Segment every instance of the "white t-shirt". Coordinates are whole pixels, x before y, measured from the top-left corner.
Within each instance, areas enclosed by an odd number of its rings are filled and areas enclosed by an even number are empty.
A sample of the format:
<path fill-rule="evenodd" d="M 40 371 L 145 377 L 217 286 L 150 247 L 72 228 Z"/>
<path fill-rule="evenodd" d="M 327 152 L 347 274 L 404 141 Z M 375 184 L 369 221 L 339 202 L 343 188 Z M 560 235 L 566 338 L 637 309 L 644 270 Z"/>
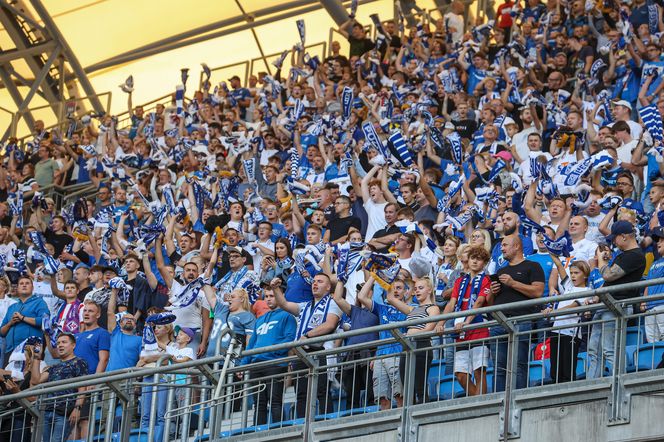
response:
<path fill-rule="evenodd" d="M 540 132 L 534 126 L 525 128 L 513 136 L 512 143 L 515 147 L 516 151 L 520 158 L 524 160 L 528 157 L 530 150 L 527 144 L 528 136 L 532 133 L 536 133 Z"/>
<path fill-rule="evenodd" d="M 554 327 L 569 325 L 577 325 L 580 319 L 579 314 L 567 315 L 557 316 L 554 322 Z M 562 294 L 568 294 L 588 290 L 587 287 L 575 287 L 567 276 L 562 282 Z M 555 330 L 554 331 L 560 334 L 571 336 L 576 336 L 579 331 L 579 326 Z M 568 306 L 576 302 L 580 304 L 584 302 L 585 298 L 579 298 L 581 299 L 560 301 L 556 307 L 558 309 Z"/>
<path fill-rule="evenodd" d="M 253 267 L 256 273 L 260 274 L 262 271 L 261 265 L 264 255 L 263 251 L 259 248 L 253 249 L 250 247 L 248 251 L 253 257 Z M 255 241 L 259 244 L 267 249 L 274 250 L 275 243 L 269 239 L 266 241 Z"/>
<path fill-rule="evenodd" d="M 455 43 L 460 42 L 463 35 L 464 29 L 464 21 L 462 15 L 458 15 L 452 12 L 448 12 L 444 17 L 444 21 L 446 21 L 446 26 L 448 27 L 448 31 L 451 35 L 452 42 Z M 450 31 L 449 28 L 455 28 L 455 31 Z"/>
<path fill-rule="evenodd" d="M 171 312 L 176 315 L 176 319 L 173 325 L 195 329 L 200 329 L 202 326 L 202 318 L 201 307 L 209 310 L 210 308 L 204 293 L 202 290 L 199 290 L 196 300 L 188 306 L 183 308 L 171 308 Z M 174 280 L 171 287 L 169 299 L 170 303 L 175 301 L 175 295 L 180 293 L 184 290 L 185 286 Z"/>
<path fill-rule="evenodd" d="M 173 351 L 179 350 L 174 342 L 170 342 L 167 346 L 166 351 L 165 351 L 160 348 L 153 350 L 148 350 L 142 349 L 140 355 L 141 358 L 158 355 L 162 355 L 168 353 L 169 355 Z M 156 367 L 156 362 L 151 362 L 144 365 L 145 368 L 152 367 Z"/>
<path fill-rule="evenodd" d="M 363 204 L 367 213 L 368 219 L 368 224 L 365 239 L 366 242 L 372 239 L 375 232 L 385 227 L 387 223 L 384 216 L 384 209 L 388 202 L 376 203 L 373 200 L 369 199 Z"/>
<path fill-rule="evenodd" d="M 585 238 L 577 242 L 573 243 L 573 250 L 570 254 L 571 260 L 584 261 L 588 262 L 590 259 L 594 258 L 597 247 L 597 243 Z"/>
<path fill-rule="evenodd" d="M 187 358 L 191 360 L 195 360 L 196 356 L 192 348 L 188 347 L 180 348 L 177 347 L 177 344 L 173 345 L 169 345 L 167 348 L 167 353 L 173 356 L 176 362 L 183 362 L 187 360 Z"/>
<path fill-rule="evenodd" d="M 308 325 L 304 330 L 311 330 L 319 326 L 324 323 L 324 319 L 323 315 L 319 312 L 314 311 L 310 318 L 308 312 L 306 313 L 306 317 L 309 318 Z M 329 315 L 331 314 L 337 316 L 340 320 L 342 316 L 342 312 L 334 300 L 330 298 L 329 303 L 329 308 L 327 314 Z M 301 320 L 305 315 L 304 309 L 311 308 L 310 302 L 297 303 L 299 312 L 297 320 L 299 329 Z M 313 302 L 315 307 L 315 300 L 310 301 Z"/>
<path fill-rule="evenodd" d="M 632 152 L 636 147 L 638 143 L 638 139 L 634 139 L 631 141 L 621 146 L 616 150 L 618 158 L 618 163 L 624 163 L 631 164 L 632 158 Z"/>
<path fill-rule="evenodd" d="M 14 242 L 10 242 L 7 244 L 0 244 L 0 254 L 5 256 L 5 261 L 6 263 L 10 263 L 14 262 L 13 252 L 16 248 L 16 246 Z"/>
<path fill-rule="evenodd" d="M 33 294 L 38 296 L 42 298 L 46 303 L 49 309 L 50 314 L 52 315 L 56 313 L 56 307 L 59 301 L 59 299 L 53 293 L 51 289 L 50 282 L 42 281 L 33 281 Z M 59 290 L 61 290 L 64 288 L 63 284 L 58 283 L 57 285 Z"/>
<path fill-rule="evenodd" d="M 597 242 L 602 242 L 605 240 L 605 236 L 599 231 L 599 226 L 604 217 L 603 213 L 598 215 L 594 217 L 585 216 L 588 222 L 588 230 L 586 234 L 586 239 L 590 241 Z"/>
<path fill-rule="evenodd" d="M 12 298 L 5 294 L 5 298 L 0 299 L 0 323 L 1 323 L 6 315 L 8 308 L 13 304 L 17 302 L 16 300 Z"/>

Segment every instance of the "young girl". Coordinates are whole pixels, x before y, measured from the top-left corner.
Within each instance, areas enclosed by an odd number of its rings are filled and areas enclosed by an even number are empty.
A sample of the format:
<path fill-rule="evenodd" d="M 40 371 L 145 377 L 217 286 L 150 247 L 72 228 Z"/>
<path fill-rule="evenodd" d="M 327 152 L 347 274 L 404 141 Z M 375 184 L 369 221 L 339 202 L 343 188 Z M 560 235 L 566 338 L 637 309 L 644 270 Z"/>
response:
<path fill-rule="evenodd" d="M 569 382 L 575 379 L 576 371 L 576 363 L 580 342 L 580 331 L 578 325 L 580 318 L 579 314 L 556 316 L 553 326 L 574 325 L 568 328 L 556 329 L 551 332 L 550 345 L 551 377 L 555 383 Z M 569 265 L 569 274 L 557 255 L 550 255 L 559 273 L 563 278 L 561 284 L 562 289 L 560 295 L 587 290 L 587 284 L 590 268 L 585 261 L 574 261 Z M 581 306 L 585 304 L 584 299 L 575 299 L 555 303 L 552 308 L 544 309 L 545 314 Z"/>
<path fill-rule="evenodd" d="M 440 311 L 438 307 L 434 302 L 434 297 L 432 283 L 428 277 L 415 280 L 414 289 L 416 298 L 418 302 L 418 306 L 407 305 L 403 300 L 397 299 L 392 291 L 388 292 L 387 299 L 390 304 L 403 313 L 407 315 L 407 320 L 415 319 L 438 315 Z M 429 368 L 433 354 L 429 351 L 420 351 L 415 354 L 415 372 L 408 375 L 416 377 L 414 404 L 425 403 L 425 388 L 428 366 Z M 407 329 L 407 335 L 412 336 L 433 331 L 436 325 L 435 321 L 430 323 L 409 326 Z M 419 339 L 415 338 L 415 342 L 416 348 L 425 348 L 431 346 L 431 338 L 423 338 Z M 403 384 L 405 375 L 406 363 L 405 357 L 402 356 L 399 364 L 400 374 Z"/>

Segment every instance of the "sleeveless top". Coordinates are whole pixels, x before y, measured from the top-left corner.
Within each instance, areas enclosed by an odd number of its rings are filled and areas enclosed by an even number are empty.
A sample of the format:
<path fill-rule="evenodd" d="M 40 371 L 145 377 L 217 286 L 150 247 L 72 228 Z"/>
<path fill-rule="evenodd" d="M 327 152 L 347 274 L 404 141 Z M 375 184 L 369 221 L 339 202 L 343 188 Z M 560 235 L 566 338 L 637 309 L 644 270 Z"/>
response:
<path fill-rule="evenodd" d="M 416 307 L 408 314 L 406 319 L 409 320 L 423 318 L 430 316 L 427 312 L 428 308 L 433 306 L 436 304 L 426 304 L 422 305 L 419 305 Z M 416 330 L 420 330 L 425 328 L 427 324 L 423 322 L 423 324 L 412 325 L 408 326 L 408 330 L 414 329 Z"/>

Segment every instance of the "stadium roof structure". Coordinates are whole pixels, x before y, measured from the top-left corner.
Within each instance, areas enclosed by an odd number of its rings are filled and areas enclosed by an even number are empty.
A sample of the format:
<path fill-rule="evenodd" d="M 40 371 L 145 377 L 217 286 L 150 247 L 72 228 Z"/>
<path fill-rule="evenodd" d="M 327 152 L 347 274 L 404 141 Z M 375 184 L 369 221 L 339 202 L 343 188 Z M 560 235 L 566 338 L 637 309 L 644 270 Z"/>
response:
<path fill-rule="evenodd" d="M 252 73 L 275 70 L 269 63 L 276 55 L 299 41 L 295 18 L 305 19 L 308 51 L 313 55 L 325 56 L 330 38 L 342 40 L 338 34 L 335 38 L 329 29 L 344 20 L 350 1 L 329 0 L 15 0 L 0 0 L 0 124 L 7 128 L 15 112 L 21 122 L 13 128 L 15 133 L 28 132 L 37 118 L 50 122 L 59 121 L 69 112 L 117 112 L 126 110 L 126 97 L 118 87 L 131 74 L 136 85 L 132 103 L 140 104 L 172 92 L 180 80 L 180 68 L 190 69 L 190 89 L 197 88 L 201 62 L 213 69 L 212 84 L 236 75 L 246 79 Z M 394 0 L 359 0 L 358 19 L 363 23 L 370 24 L 369 14 L 378 12 L 382 19 L 393 18 Z M 424 9 L 434 8 L 433 0 L 417 0 Z"/>

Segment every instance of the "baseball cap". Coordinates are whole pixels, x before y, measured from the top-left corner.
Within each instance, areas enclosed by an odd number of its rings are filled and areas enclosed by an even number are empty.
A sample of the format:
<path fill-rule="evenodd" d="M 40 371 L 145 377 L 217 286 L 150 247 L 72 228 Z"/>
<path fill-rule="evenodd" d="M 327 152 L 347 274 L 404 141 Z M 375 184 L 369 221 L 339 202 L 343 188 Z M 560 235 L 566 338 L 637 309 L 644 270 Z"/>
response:
<path fill-rule="evenodd" d="M 186 327 L 175 326 L 174 330 L 176 335 L 181 331 L 185 333 L 188 337 L 189 335 L 190 340 L 193 340 L 195 336 L 195 332 L 190 328 Z"/>
<path fill-rule="evenodd" d="M 607 242 L 613 242 L 616 236 L 624 234 L 631 234 L 635 233 L 634 226 L 629 221 L 621 220 L 614 223 L 611 228 L 611 233 L 607 237 Z"/>
<path fill-rule="evenodd" d="M 650 234 L 651 237 L 655 240 L 664 238 L 664 227 L 660 226 L 654 228 Z"/>
<path fill-rule="evenodd" d="M 228 246 L 226 249 L 227 253 L 237 253 L 241 255 L 242 255 L 242 248 L 238 246 Z"/>
<path fill-rule="evenodd" d="M 504 151 L 500 151 L 493 155 L 494 157 L 503 159 L 504 161 L 508 162 L 512 161 L 513 158 L 509 151 L 503 150 Z"/>
<path fill-rule="evenodd" d="M 514 119 L 510 117 L 506 117 L 503 121 L 503 126 L 508 126 L 506 125 L 515 124 L 516 126 L 516 123 Z"/>
<path fill-rule="evenodd" d="M 631 110 L 632 110 L 632 106 L 628 101 L 624 100 L 615 100 L 617 101 L 613 101 L 613 104 L 617 106 L 624 106 Z"/>
<path fill-rule="evenodd" d="M 233 76 L 230 78 L 229 77 L 229 81 L 236 80 L 241 81 L 239 76 L 235 75 Z"/>

